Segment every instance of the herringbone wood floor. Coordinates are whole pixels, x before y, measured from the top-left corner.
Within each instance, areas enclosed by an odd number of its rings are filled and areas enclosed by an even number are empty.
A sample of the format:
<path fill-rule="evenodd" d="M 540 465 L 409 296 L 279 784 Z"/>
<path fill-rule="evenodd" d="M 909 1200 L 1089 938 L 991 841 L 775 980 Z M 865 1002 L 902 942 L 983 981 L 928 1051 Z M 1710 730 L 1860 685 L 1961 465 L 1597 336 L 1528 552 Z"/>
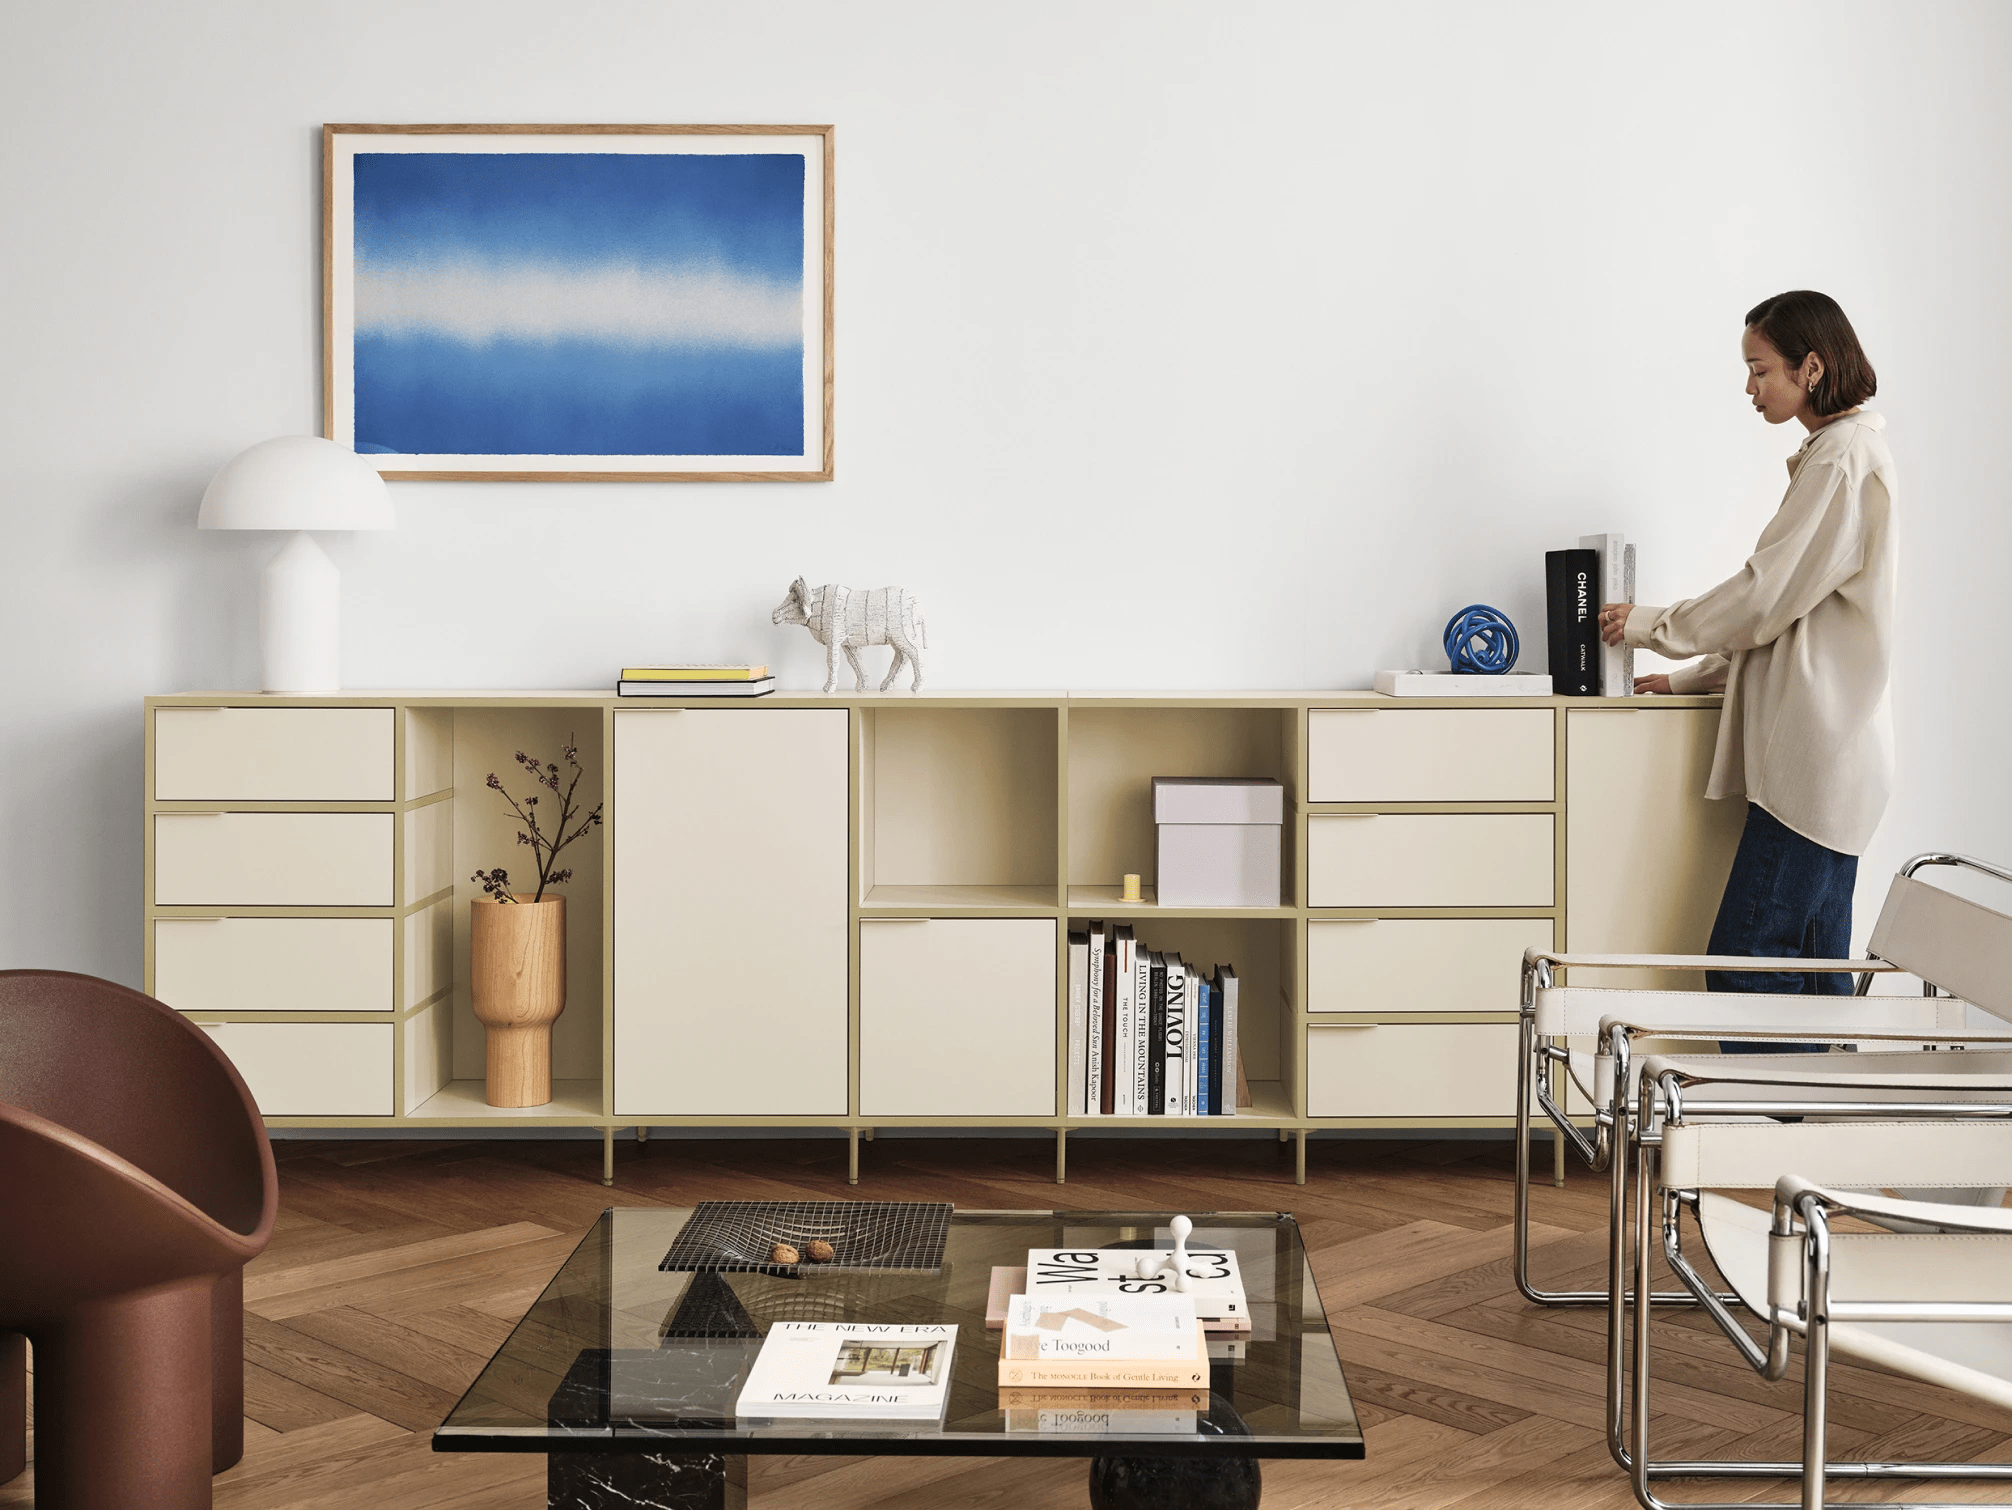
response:
<path fill-rule="evenodd" d="M 1602 1443 L 1601 1315 L 1527 1307 L 1507 1281 L 1512 1180 L 1506 1143 L 1313 1143 L 1307 1187 L 1293 1186 L 1288 1151 L 1267 1142 L 1148 1144 L 1079 1140 L 1071 1147 L 1069 1184 L 1056 1188 L 1046 1142 L 884 1141 L 863 1150 L 865 1179 L 856 1193 L 844 1183 L 844 1145 L 828 1141 L 622 1144 L 617 1189 L 601 1187 L 599 1143 L 278 1143 L 283 1207 L 275 1241 L 247 1275 L 247 1457 L 215 1482 L 218 1510 L 534 1510 L 544 1504 L 542 1456 L 432 1454 L 427 1437 L 604 1205 L 681 1205 L 712 1197 L 949 1199 L 963 1206 L 1292 1210 L 1298 1215 L 1368 1436 L 1366 1463 L 1266 1463 L 1267 1510 L 1356 1505 L 1401 1510 L 1620 1507 L 1634 1502 Z M 1087 1507 L 1083 1464 L 1071 1461 L 807 1458 L 754 1458 L 752 1501 L 761 1510 Z M 1799 1448 L 1799 1389 L 1759 1382 L 1701 1322 L 1660 1327 L 1659 1449 L 1670 1455 L 1792 1456 Z M 1878 1457 L 2012 1458 L 2012 1418 L 1963 1398 L 1867 1370 L 1835 1370 L 1833 1450 Z M 1581 1285 L 1599 1280 L 1605 1184 L 1580 1172 L 1564 1190 L 1539 1189 L 1536 1210 L 1541 1275 Z M 1943 1485 L 1939 1499 L 2012 1503 L 2012 1487 Z M 1841 1489 L 1837 1498 L 1861 1503 L 1919 1496 L 1918 1484 Z M 1740 1501 L 1780 1498 L 1781 1484 L 1747 1480 L 1713 1492 Z M 30 1505 L 32 1473 L 0 1489 L 0 1508 Z"/>

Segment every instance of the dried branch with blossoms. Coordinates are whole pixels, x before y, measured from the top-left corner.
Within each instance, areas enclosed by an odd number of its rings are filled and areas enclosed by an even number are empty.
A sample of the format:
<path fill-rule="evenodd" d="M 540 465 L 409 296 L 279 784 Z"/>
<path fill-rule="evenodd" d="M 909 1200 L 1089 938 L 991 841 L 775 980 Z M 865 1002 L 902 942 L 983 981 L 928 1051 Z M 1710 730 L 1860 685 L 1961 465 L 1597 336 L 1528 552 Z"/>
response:
<path fill-rule="evenodd" d="M 514 760 L 533 776 L 535 783 L 558 797 L 559 817 L 549 833 L 541 826 L 537 809 L 540 797 L 530 795 L 520 804 L 505 788 L 494 771 L 487 777 L 486 786 L 502 795 L 521 825 L 516 842 L 533 848 L 539 880 L 532 902 L 541 901 L 546 888 L 571 880 L 573 869 L 554 869 L 558 854 L 568 845 L 602 822 L 602 805 L 597 803 L 590 813 L 580 814 L 574 798 L 584 771 L 578 760 L 578 748 L 569 735 L 561 756 L 573 770 L 570 781 L 563 780 L 560 767 L 517 751 Z M 498 902 L 515 903 L 520 899 L 511 891 L 507 869 L 497 867 L 486 872 L 479 870 L 470 877 Z"/>

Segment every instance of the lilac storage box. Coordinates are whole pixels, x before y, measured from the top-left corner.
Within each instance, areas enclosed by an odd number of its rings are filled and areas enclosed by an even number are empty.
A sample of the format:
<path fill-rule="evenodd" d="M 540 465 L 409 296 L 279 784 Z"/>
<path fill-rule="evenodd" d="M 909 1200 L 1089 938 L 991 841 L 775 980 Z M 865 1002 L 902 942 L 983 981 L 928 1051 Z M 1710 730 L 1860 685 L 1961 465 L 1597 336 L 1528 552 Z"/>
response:
<path fill-rule="evenodd" d="M 1283 810 L 1283 786 L 1272 778 L 1158 777 L 1153 779 L 1154 815 L 1157 828 L 1157 903 L 1163 906 L 1274 907 L 1280 905 Z"/>

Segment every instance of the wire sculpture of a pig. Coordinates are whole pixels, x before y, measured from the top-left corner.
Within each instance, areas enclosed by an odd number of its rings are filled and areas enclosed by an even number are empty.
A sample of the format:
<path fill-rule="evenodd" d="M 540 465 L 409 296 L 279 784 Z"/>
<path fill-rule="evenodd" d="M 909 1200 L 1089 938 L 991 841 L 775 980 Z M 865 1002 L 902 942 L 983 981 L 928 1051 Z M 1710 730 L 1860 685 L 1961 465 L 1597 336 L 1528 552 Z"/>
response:
<path fill-rule="evenodd" d="M 865 689 L 866 677 L 857 653 L 859 648 L 883 645 L 891 646 L 895 655 L 879 690 L 887 691 L 905 662 L 913 668 L 912 691 L 919 691 L 924 680 L 920 649 L 927 647 L 926 630 L 916 598 L 900 586 L 861 590 L 830 584 L 811 589 L 800 576 L 772 615 L 772 624 L 802 624 L 825 649 L 827 670 L 823 691 L 831 694 L 836 682 L 841 651 L 853 671 L 857 691 Z"/>

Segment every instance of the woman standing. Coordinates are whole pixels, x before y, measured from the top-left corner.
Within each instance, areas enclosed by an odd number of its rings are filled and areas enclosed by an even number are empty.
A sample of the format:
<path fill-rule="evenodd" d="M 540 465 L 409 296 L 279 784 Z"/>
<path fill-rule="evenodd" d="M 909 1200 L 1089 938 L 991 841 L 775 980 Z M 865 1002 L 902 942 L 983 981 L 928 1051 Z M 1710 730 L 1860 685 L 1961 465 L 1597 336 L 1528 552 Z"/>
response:
<path fill-rule="evenodd" d="M 1843 959 L 1849 949 L 1856 864 L 1878 825 L 1891 790 L 1893 761 L 1888 701 L 1895 580 L 1897 480 L 1879 416 L 1859 407 L 1876 392 L 1875 374 L 1839 304 L 1822 293 L 1792 290 L 1764 301 L 1747 314 L 1742 341 L 1748 396 L 1770 425 L 1797 420 L 1808 434 L 1788 464 L 1789 490 L 1741 571 L 1707 592 L 1664 608 L 1611 604 L 1600 611 L 1601 637 L 1675 658 L 1704 657 L 1672 673 L 1638 678 L 1636 692 L 1725 693 L 1708 798 L 1746 797 L 1747 819 L 1708 947 L 1713 955 Z M 1713 991 L 1849 994 L 1849 974 L 1709 971 L 1706 986 Z"/>

